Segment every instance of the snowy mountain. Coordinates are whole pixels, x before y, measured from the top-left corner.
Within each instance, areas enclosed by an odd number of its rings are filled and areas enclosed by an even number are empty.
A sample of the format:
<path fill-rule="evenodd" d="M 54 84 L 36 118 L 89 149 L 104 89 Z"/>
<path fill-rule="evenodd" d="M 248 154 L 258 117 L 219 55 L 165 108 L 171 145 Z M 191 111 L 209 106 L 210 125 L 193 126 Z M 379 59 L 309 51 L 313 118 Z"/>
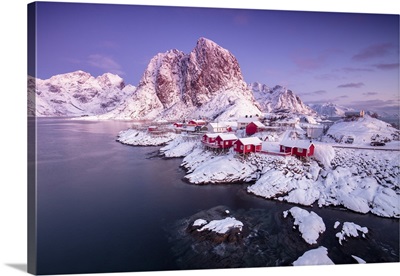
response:
<path fill-rule="evenodd" d="M 262 84 L 255 82 L 248 85 L 249 89 L 251 89 L 256 100 L 259 104 L 263 112 L 270 113 L 279 113 L 277 112 L 291 113 L 309 115 L 315 115 L 315 111 L 303 103 L 301 99 L 294 93 L 290 90 L 282 86 L 277 85 L 271 89 L 264 84 Z"/>
<path fill-rule="evenodd" d="M 195 48 L 188 55 L 176 49 L 158 54 L 151 59 L 140 81 L 136 91 L 124 104 L 113 111 L 98 117 L 102 119 L 179 119 L 187 117 L 207 117 L 213 119 L 225 120 L 231 117 L 260 114 L 252 93 L 243 79 L 238 61 L 230 52 L 208 39 L 200 37 Z"/>
<path fill-rule="evenodd" d="M 342 106 L 341 106 L 331 103 L 325 103 L 323 104 L 311 104 L 310 107 L 314 110 L 320 115 L 322 116 L 335 117 L 341 117 L 345 115 L 345 112 L 351 111 L 355 111 L 351 108 L 349 108 Z"/>
<path fill-rule="evenodd" d="M 135 87 L 131 85 L 125 85 L 123 79 L 116 75 L 106 73 L 95 78 L 88 73 L 81 71 L 77 71 L 69 73 L 57 75 L 45 80 L 38 79 L 28 76 L 28 115 L 33 116 L 69 116 L 92 115 L 100 114 L 111 111 L 122 102 L 124 101 L 127 96 L 135 91 Z"/>
<path fill-rule="evenodd" d="M 353 144 L 362 145 L 362 146 L 369 145 L 372 137 L 379 137 L 378 141 L 387 139 L 394 140 L 398 140 L 400 135 L 400 131 L 389 124 L 385 122 L 375 118 L 370 117 L 369 115 L 365 115 L 364 117 L 351 120 L 343 119 L 335 122 L 329 129 L 327 133 L 327 137 L 331 137 L 337 141 L 343 141 L 345 138 L 350 136 L 354 138 Z"/>

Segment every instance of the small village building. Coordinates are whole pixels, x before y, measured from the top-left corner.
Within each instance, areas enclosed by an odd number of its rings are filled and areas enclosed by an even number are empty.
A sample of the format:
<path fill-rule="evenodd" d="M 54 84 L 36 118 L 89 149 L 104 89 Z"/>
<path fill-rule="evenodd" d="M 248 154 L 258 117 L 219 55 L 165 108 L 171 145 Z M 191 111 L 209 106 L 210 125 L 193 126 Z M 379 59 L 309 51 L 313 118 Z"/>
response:
<path fill-rule="evenodd" d="M 207 133 L 202 136 L 202 142 L 205 143 L 210 144 L 214 144 L 216 139 L 220 133 Z"/>
<path fill-rule="evenodd" d="M 225 123 L 227 127 L 227 131 L 229 132 L 236 131 L 238 128 L 238 124 L 235 120 L 235 122 L 231 121 L 226 121 L 228 122 L 223 122 Z"/>
<path fill-rule="evenodd" d="M 192 133 L 198 131 L 196 127 L 197 126 L 189 125 L 184 125 L 182 128 L 182 132 Z"/>
<path fill-rule="evenodd" d="M 207 126 L 209 132 L 216 133 L 220 133 L 227 132 L 227 125 L 225 123 L 221 123 L 222 122 L 218 123 L 209 123 Z"/>
<path fill-rule="evenodd" d="M 287 140 L 283 140 L 280 144 L 280 152 L 289 153 L 292 155 L 307 157 L 314 155 L 314 153 L 315 145 L 311 142 L 313 141 L 305 140 L 295 140 L 285 139 Z"/>
<path fill-rule="evenodd" d="M 231 133 L 222 133 L 224 134 L 220 134 L 216 137 L 215 142 L 219 147 L 219 148 L 226 149 L 231 148 L 236 140 L 238 140 L 238 138 L 235 134 Z"/>
<path fill-rule="evenodd" d="M 253 121 L 248 124 L 245 129 L 246 129 L 246 134 L 248 135 L 252 135 L 258 132 L 265 130 L 265 125 L 263 124 L 259 121 Z"/>
<path fill-rule="evenodd" d="M 306 129 L 307 137 L 311 139 L 316 139 L 320 137 L 324 134 L 324 131 L 325 129 L 323 125 L 319 125 L 313 126 L 309 125 L 311 126 L 307 126 Z"/>
<path fill-rule="evenodd" d="M 189 122 L 188 120 L 188 125 L 193 126 L 204 126 L 208 123 L 206 121 L 202 120 L 190 120 Z"/>
<path fill-rule="evenodd" d="M 234 142 L 233 147 L 236 152 L 243 154 L 254 152 L 260 152 L 262 149 L 262 141 L 257 137 L 248 137 L 246 138 L 241 138 Z"/>
<path fill-rule="evenodd" d="M 173 124 L 175 128 L 182 128 L 183 127 L 183 123 L 181 122 L 176 122 Z"/>
<path fill-rule="evenodd" d="M 364 110 L 360 110 L 362 111 L 353 111 L 345 112 L 345 117 L 348 118 L 357 117 L 355 118 L 360 117 L 364 117 L 365 114 Z"/>
<path fill-rule="evenodd" d="M 259 118 L 255 116 L 245 116 L 247 117 L 242 117 L 237 120 L 237 129 L 245 129 L 248 124 L 255 121 L 259 121 Z"/>
<path fill-rule="evenodd" d="M 148 129 L 149 132 L 154 132 L 158 130 L 158 127 L 156 126 L 149 126 Z"/>

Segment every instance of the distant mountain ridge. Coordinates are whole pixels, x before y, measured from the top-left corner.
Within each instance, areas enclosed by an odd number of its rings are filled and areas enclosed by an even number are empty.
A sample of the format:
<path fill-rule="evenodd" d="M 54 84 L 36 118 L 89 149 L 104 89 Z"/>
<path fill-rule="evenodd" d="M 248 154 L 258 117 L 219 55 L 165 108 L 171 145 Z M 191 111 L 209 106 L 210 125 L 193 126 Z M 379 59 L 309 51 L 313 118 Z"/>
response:
<path fill-rule="evenodd" d="M 292 91 L 278 84 L 272 88 L 258 82 L 247 84 L 242 75 L 239 64 L 234 55 L 211 40 L 201 37 L 192 51 L 188 55 L 176 49 L 155 55 L 150 61 L 137 87 L 125 84 L 119 76 L 107 73 L 95 78 L 88 73 L 80 71 L 57 75 L 45 80 L 29 78 L 28 83 L 28 111 L 30 115 L 45 116 L 79 116 L 86 115 L 95 116 L 100 119 L 170 119 L 197 118 L 204 117 L 214 120 L 227 120 L 231 118 L 266 113 L 289 113 L 316 116 L 316 112 L 308 106 Z"/>
<path fill-rule="evenodd" d="M 320 115 L 322 116 L 335 117 L 340 117 L 344 116 L 346 112 L 353 111 L 354 111 L 354 109 L 342 106 L 332 103 L 325 103 L 323 104 L 310 104 L 310 107 L 314 110 Z"/>
<path fill-rule="evenodd" d="M 125 100 L 125 98 L 135 90 L 135 87 L 131 85 L 125 85 L 123 79 L 116 75 L 110 73 L 106 73 L 96 78 L 83 71 L 77 71 L 69 73 L 56 75 L 49 79 L 43 80 L 31 77 L 28 77 L 28 115 L 33 116 L 70 116 L 93 115 L 102 114 L 112 110 Z"/>
<path fill-rule="evenodd" d="M 308 106 L 302 102 L 299 96 L 290 90 L 282 86 L 278 85 L 274 86 L 271 90 L 267 85 L 255 82 L 248 85 L 248 86 L 253 92 L 254 97 L 259 104 L 262 111 L 266 113 L 275 113 L 282 112 L 299 114 L 310 115 L 316 115 L 316 112 Z"/>

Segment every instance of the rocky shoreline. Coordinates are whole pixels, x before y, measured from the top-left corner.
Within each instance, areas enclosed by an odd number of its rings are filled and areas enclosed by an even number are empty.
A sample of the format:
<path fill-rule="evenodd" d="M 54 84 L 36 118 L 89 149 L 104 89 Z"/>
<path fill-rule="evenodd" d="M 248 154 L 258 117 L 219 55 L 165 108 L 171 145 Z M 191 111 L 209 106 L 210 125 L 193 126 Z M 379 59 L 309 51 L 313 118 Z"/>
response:
<path fill-rule="evenodd" d="M 158 139 L 151 139 L 147 133 L 130 130 L 119 133 L 118 142 L 135 145 L 148 145 L 151 140 L 154 146 L 166 143 L 159 150 L 160 154 L 166 158 L 183 157 L 181 167 L 186 170 L 185 181 L 195 185 L 243 183 L 248 184 L 247 191 L 255 196 L 308 206 L 316 204 L 320 207 L 327 206 L 342 206 L 346 209 L 360 213 L 372 213 L 378 216 L 393 218 L 400 218 L 400 207 L 398 203 L 400 199 L 400 185 L 397 180 L 400 176 L 400 168 L 398 164 L 396 152 L 385 152 L 365 151 L 350 149 L 335 149 L 325 144 L 318 144 L 320 151 L 328 154 L 317 154 L 305 161 L 291 156 L 286 157 L 261 154 L 238 155 L 232 151 L 222 152 L 215 152 L 204 149 L 200 141 L 196 140 L 188 140 L 176 134 Z"/>

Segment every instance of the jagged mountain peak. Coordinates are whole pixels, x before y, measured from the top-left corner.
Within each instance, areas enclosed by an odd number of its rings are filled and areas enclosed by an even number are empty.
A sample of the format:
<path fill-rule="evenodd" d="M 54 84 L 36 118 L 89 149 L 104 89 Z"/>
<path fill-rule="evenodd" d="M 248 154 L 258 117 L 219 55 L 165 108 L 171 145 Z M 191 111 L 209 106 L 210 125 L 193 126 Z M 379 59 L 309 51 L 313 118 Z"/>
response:
<path fill-rule="evenodd" d="M 298 95 L 297 95 L 291 90 L 281 85 L 276 85 L 271 89 L 266 85 L 258 82 L 255 82 L 247 85 L 253 91 L 254 97 L 260 105 L 262 111 L 267 113 L 276 112 L 296 113 L 297 114 L 312 115 L 316 113 L 311 108 L 304 104 Z"/>
<path fill-rule="evenodd" d="M 230 52 L 209 39 L 202 37 L 197 40 L 196 46 L 188 55 L 176 49 L 156 54 L 150 61 L 141 79 L 135 94 L 126 106 L 120 108 L 115 112 L 104 116 L 108 118 L 132 118 L 137 119 L 141 118 L 152 119 L 159 117 L 170 118 L 181 118 L 198 113 L 202 116 L 212 117 L 225 116 L 228 109 L 231 114 L 241 115 L 239 110 L 233 106 L 245 106 L 242 114 L 259 113 L 252 94 L 243 79 L 238 61 Z"/>

